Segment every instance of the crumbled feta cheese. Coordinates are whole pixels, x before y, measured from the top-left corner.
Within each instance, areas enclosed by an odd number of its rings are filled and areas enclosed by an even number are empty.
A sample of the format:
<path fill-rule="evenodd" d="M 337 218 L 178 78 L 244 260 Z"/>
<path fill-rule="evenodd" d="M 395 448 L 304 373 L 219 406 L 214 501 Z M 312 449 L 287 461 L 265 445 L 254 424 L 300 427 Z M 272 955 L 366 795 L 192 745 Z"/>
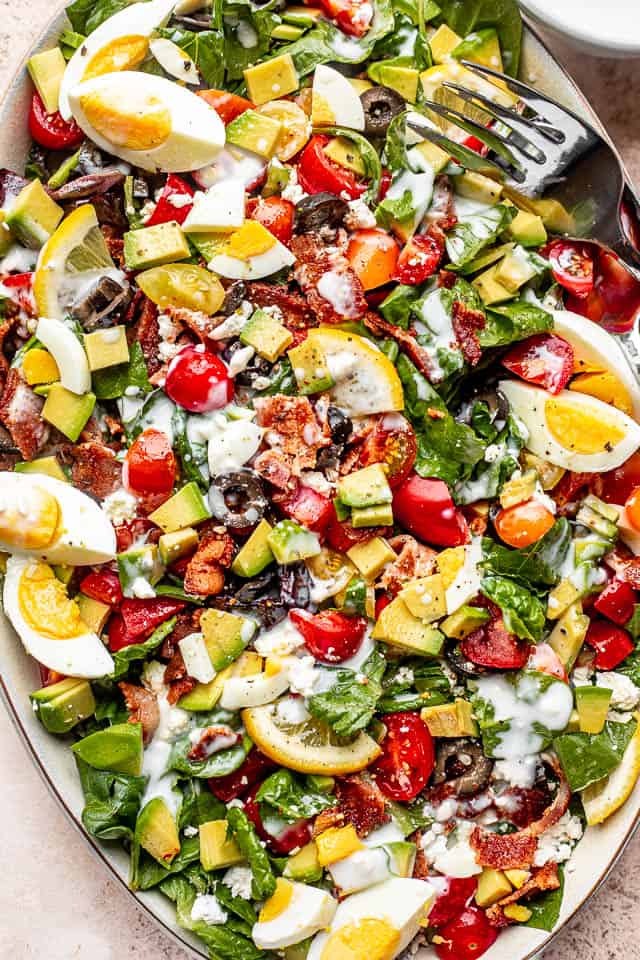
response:
<path fill-rule="evenodd" d="M 114 527 L 134 518 L 136 516 L 138 503 L 137 498 L 123 488 L 120 488 L 107 496 L 102 502 L 102 510 L 107 514 Z"/>
<path fill-rule="evenodd" d="M 156 597 L 156 593 L 153 587 L 147 579 L 141 576 L 136 576 L 133 581 L 130 588 L 132 597 L 142 599 L 148 599 Z"/>
<path fill-rule="evenodd" d="M 612 691 L 612 697 L 610 703 L 610 707 L 623 711 L 630 711 L 634 709 L 640 701 L 640 691 L 629 677 L 623 674 L 612 671 L 610 672 L 596 673 L 596 682 L 597 686 L 607 688 Z"/>
<path fill-rule="evenodd" d="M 344 219 L 344 223 L 348 230 L 354 231 L 360 229 L 366 229 L 376 227 L 376 219 L 374 215 L 367 205 L 359 197 L 348 202 L 349 209 Z"/>
<path fill-rule="evenodd" d="M 235 866 L 228 869 L 223 876 L 222 881 L 230 890 L 233 896 L 240 897 L 247 900 L 251 899 L 252 873 L 250 867 L 240 866 Z"/>
<path fill-rule="evenodd" d="M 164 676 L 166 665 L 154 660 L 145 663 L 142 672 L 142 683 L 145 688 L 155 693 L 161 693 L 164 689 Z"/>
<path fill-rule="evenodd" d="M 397 671 L 395 678 L 395 682 L 401 684 L 412 684 L 414 681 L 414 672 L 410 667 L 404 666 Z"/>
<path fill-rule="evenodd" d="M 308 697 L 313 695 L 315 683 L 317 679 L 317 674 L 315 670 L 315 662 L 313 656 L 304 656 L 299 659 L 294 660 L 289 669 L 289 678 L 290 690 L 303 696 Z"/>
<path fill-rule="evenodd" d="M 290 655 L 304 643 L 304 638 L 288 617 L 269 630 L 262 633 L 255 641 L 255 650 L 261 657 L 284 657 Z"/>
<path fill-rule="evenodd" d="M 160 338 L 160 343 L 158 347 L 158 352 L 161 359 L 166 362 L 170 361 L 182 348 L 175 342 L 182 331 L 182 327 L 166 314 L 160 313 L 158 316 L 158 326 Z"/>
<path fill-rule="evenodd" d="M 210 339 L 217 340 L 225 340 L 239 335 L 243 328 L 246 322 L 253 313 L 253 306 L 249 301 L 243 300 L 237 310 L 231 314 L 208 335 Z"/>
<path fill-rule="evenodd" d="M 285 319 L 281 309 L 275 304 L 267 305 L 260 307 L 261 311 L 279 322 L 283 322 Z"/>
<path fill-rule="evenodd" d="M 164 739 L 170 742 L 183 734 L 188 728 L 190 724 L 190 718 L 188 712 L 178 707 L 170 705 L 162 711 L 163 719 L 163 727 Z"/>
<path fill-rule="evenodd" d="M 238 374 L 244 371 L 255 355 L 255 349 L 251 346 L 246 346 L 235 351 L 232 356 L 228 364 L 228 368 L 230 376 L 234 377 Z"/>
<path fill-rule="evenodd" d="M 534 859 L 534 866 L 540 867 L 550 861 L 560 863 L 569 859 L 575 844 L 582 837 L 583 831 L 581 820 L 576 816 L 567 811 L 558 822 L 548 829 L 539 839 L 539 844 Z"/>
<path fill-rule="evenodd" d="M 590 685 L 594 671 L 592 666 L 588 665 L 587 666 L 575 667 L 571 675 L 571 679 L 575 687 L 578 686 Z"/>
<path fill-rule="evenodd" d="M 197 894 L 191 910 L 191 920 L 196 921 L 202 920 L 208 925 L 216 925 L 225 923 L 227 919 L 227 913 L 220 905 L 216 897 L 208 894 Z"/>
<path fill-rule="evenodd" d="M 504 759 L 495 761 L 491 779 L 505 782 L 514 787 L 528 789 L 532 788 L 535 781 L 537 760 L 536 754 L 517 758 Z"/>
<path fill-rule="evenodd" d="M 285 723 L 293 725 L 302 723 L 310 716 L 303 699 L 299 697 L 286 697 L 278 702 L 276 710 L 279 719 Z"/>
<path fill-rule="evenodd" d="M 199 831 L 197 827 L 191 825 L 187 825 L 184 829 L 185 836 L 191 838 L 198 835 Z"/>
<path fill-rule="evenodd" d="M 294 167 L 287 167 L 289 174 L 289 179 L 281 194 L 282 199 L 288 200 L 295 204 L 299 203 L 302 199 L 308 195 L 299 184 L 297 172 Z"/>
<path fill-rule="evenodd" d="M 457 823 L 455 833 L 448 837 L 442 830 L 442 824 L 435 824 L 423 834 L 421 845 L 427 860 L 438 872 L 448 877 L 461 878 L 471 877 L 482 872 L 482 868 L 477 863 L 474 852 L 468 840 L 475 825 L 472 821 L 462 820 Z"/>
<path fill-rule="evenodd" d="M 333 493 L 333 486 L 326 478 L 321 471 L 301 471 L 300 480 L 302 486 L 307 487 L 324 496 L 331 497 Z"/>

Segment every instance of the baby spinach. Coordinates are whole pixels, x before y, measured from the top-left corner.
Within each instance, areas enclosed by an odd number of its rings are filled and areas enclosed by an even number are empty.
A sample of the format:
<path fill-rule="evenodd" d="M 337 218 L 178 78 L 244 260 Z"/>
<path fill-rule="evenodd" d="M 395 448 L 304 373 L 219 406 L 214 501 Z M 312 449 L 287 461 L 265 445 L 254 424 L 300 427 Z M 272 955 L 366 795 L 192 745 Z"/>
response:
<path fill-rule="evenodd" d="M 82 817 L 82 823 L 91 835 L 103 840 L 131 839 L 146 783 L 148 778 L 94 769 L 77 756 L 76 760 L 85 801 Z"/>
<path fill-rule="evenodd" d="M 201 778 L 209 778 L 225 776 L 237 770 L 248 754 L 253 744 L 247 735 L 243 734 L 242 739 L 238 743 L 214 753 L 202 760 L 189 759 L 189 754 L 193 746 L 188 733 L 174 742 L 169 759 L 168 769 L 174 770 L 183 775 Z M 239 720 L 239 716 L 226 713 L 225 711 L 218 711 L 208 716 L 197 719 L 203 730 L 210 726 L 216 726 L 222 724 L 237 727 Z"/>
<path fill-rule="evenodd" d="M 474 260 L 483 249 L 491 244 L 496 238 L 508 225 L 515 216 L 515 207 L 509 207 L 504 204 L 498 204 L 488 209 L 471 215 L 460 221 L 447 233 L 446 242 L 446 249 L 452 264 L 456 267 L 462 267 Z"/>
<path fill-rule="evenodd" d="M 635 719 L 625 723 L 607 721 L 602 731 L 598 734 L 576 733 L 567 733 L 555 739 L 553 744 L 572 791 L 579 791 L 602 779 L 613 771 L 619 764 L 637 726 Z"/>
<path fill-rule="evenodd" d="M 255 798 L 261 803 L 267 804 L 277 815 L 286 820 L 291 821 L 314 816 L 333 804 L 333 798 L 329 795 L 314 791 L 300 785 L 294 776 L 289 770 L 281 769 L 270 775 L 262 784 Z"/>
<path fill-rule="evenodd" d="M 495 27 L 499 37 L 504 69 L 508 74 L 517 75 L 519 66 L 522 42 L 522 21 L 516 0 L 438 0 L 441 11 L 439 21 L 447 24 L 458 34 L 463 37 L 475 31 L 489 27 Z"/>
<path fill-rule="evenodd" d="M 265 900 L 274 893 L 276 885 L 276 879 L 270 864 L 268 856 L 252 824 L 244 811 L 236 807 L 227 810 L 227 818 L 230 829 L 244 857 L 248 861 L 252 871 L 252 897 L 256 900 Z"/>
<path fill-rule="evenodd" d="M 377 649 L 367 659 L 358 673 L 348 669 L 338 669 L 336 682 L 328 691 L 314 695 L 308 699 L 308 709 L 313 716 L 325 722 L 340 736 L 347 737 L 352 736 L 367 727 L 372 718 L 382 691 L 381 681 L 386 665 L 385 657 Z"/>
<path fill-rule="evenodd" d="M 571 541 L 571 530 L 567 518 L 560 518 L 542 538 L 530 546 L 519 549 L 510 549 L 487 538 L 482 539 L 483 559 L 480 565 L 485 571 L 500 576 L 512 578 L 527 584 L 535 584 L 545 586 L 554 586 L 560 579 L 560 568 L 567 555 Z"/>
<path fill-rule="evenodd" d="M 88 35 L 110 17 L 131 5 L 129 0 L 75 0 L 66 9 L 67 16 L 74 30 L 78 33 Z"/>
<path fill-rule="evenodd" d="M 242 80 L 244 69 L 269 56 L 273 29 L 281 22 L 280 16 L 275 12 L 276 2 L 271 0 L 259 7 L 245 0 L 234 0 L 224 4 L 223 28 L 224 32 L 224 49 L 219 66 L 225 68 L 228 81 Z M 256 41 L 249 45 L 249 38 Z"/>
<path fill-rule="evenodd" d="M 127 363 L 95 371 L 92 377 L 93 390 L 98 400 L 115 399 L 124 396 L 128 388 L 137 388 L 140 394 L 147 394 L 153 389 L 149 381 L 145 358 L 139 342 L 135 340 L 131 345 L 129 351 L 129 359 Z"/>
<path fill-rule="evenodd" d="M 456 486 L 454 498 L 458 504 L 469 504 L 481 499 L 486 499 L 496 496 L 503 484 L 519 466 L 518 457 L 525 439 L 516 420 L 509 413 L 504 427 L 491 444 L 483 449 L 481 462 L 477 462 L 470 475 Z"/>
<path fill-rule="evenodd" d="M 546 332 L 553 329 L 553 318 L 552 314 L 532 303 L 522 300 L 517 300 L 501 306 L 488 309 L 485 327 L 479 331 L 479 337 L 480 345 L 484 348 L 503 346 L 525 339 L 535 334 Z"/>
<path fill-rule="evenodd" d="M 553 930 L 559 918 L 564 890 L 564 869 L 561 863 L 558 869 L 558 877 L 561 885 L 555 890 L 550 890 L 541 895 L 527 901 L 527 907 L 530 911 L 531 915 L 524 925 L 549 932 Z"/>
<path fill-rule="evenodd" d="M 114 664 L 113 679 L 119 679 L 126 674 L 132 661 L 146 659 L 147 656 L 158 648 L 175 627 L 176 617 L 172 617 L 155 628 L 148 638 L 144 642 L 130 644 L 117 651 L 113 655 Z"/>
<path fill-rule="evenodd" d="M 501 608 L 506 628 L 520 638 L 538 642 L 542 639 L 546 617 L 544 608 L 540 600 L 525 587 L 512 580 L 496 576 L 485 576 L 481 583 L 481 592 Z"/>
<path fill-rule="evenodd" d="M 224 58 L 224 37 L 221 30 L 192 31 L 177 27 L 160 29 L 158 32 L 160 36 L 172 41 L 190 57 L 196 65 L 204 81 L 209 87 L 218 88 L 222 86 L 224 82 L 225 63 Z"/>

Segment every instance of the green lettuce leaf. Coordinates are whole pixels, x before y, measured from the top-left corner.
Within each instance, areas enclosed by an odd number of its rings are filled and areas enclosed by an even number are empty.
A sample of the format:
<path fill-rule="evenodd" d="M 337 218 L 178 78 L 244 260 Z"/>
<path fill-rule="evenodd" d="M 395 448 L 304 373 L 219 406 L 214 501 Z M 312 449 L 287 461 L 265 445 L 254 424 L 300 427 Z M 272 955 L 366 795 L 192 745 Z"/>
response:
<path fill-rule="evenodd" d="M 225 64 L 224 55 L 225 40 L 222 31 L 216 30 L 192 31 L 178 27 L 173 28 L 163 28 L 158 31 L 159 35 L 172 41 L 186 53 L 194 62 L 207 86 L 214 88 L 221 88 L 224 83 Z"/>
<path fill-rule="evenodd" d="M 333 797 L 310 789 L 301 785 L 289 770 L 281 769 L 270 775 L 262 784 L 256 795 L 256 799 L 272 808 L 275 814 L 288 821 L 313 817 L 334 803 Z"/>
<path fill-rule="evenodd" d="M 315 717 L 325 722 L 340 736 L 345 737 L 352 736 L 367 727 L 372 718 L 382 691 L 381 681 L 386 667 L 386 659 L 377 649 L 367 658 L 358 675 L 355 671 L 344 669 L 338 670 L 336 682 L 328 691 L 310 696 L 307 705 L 310 713 Z M 358 678 L 361 676 L 367 679 L 364 683 Z"/>
<path fill-rule="evenodd" d="M 517 300 L 502 306 L 488 309 L 486 324 L 483 330 L 479 331 L 479 342 L 483 348 L 506 346 L 536 334 L 547 332 L 553 329 L 553 318 L 552 314 L 534 304 L 521 300 Z"/>
<path fill-rule="evenodd" d="M 125 395 L 127 388 L 137 388 L 140 394 L 146 394 L 152 391 L 152 386 L 149 381 L 145 359 L 139 341 L 134 341 L 130 346 L 128 363 L 122 364 L 96 371 L 92 375 L 93 390 L 98 400 L 116 399 Z"/>
<path fill-rule="evenodd" d="M 567 733 L 555 739 L 553 744 L 572 791 L 579 791 L 602 779 L 613 771 L 619 764 L 637 726 L 635 719 L 625 723 L 607 721 L 603 729 L 599 734 Z"/>
<path fill-rule="evenodd" d="M 486 572 L 500 576 L 513 578 L 525 584 L 533 584 L 553 587 L 560 579 L 560 569 L 567 555 L 571 542 L 571 529 L 567 518 L 560 518 L 539 541 L 527 547 L 519 549 L 510 549 L 487 538 L 482 538 L 483 560 L 480 565 Z"/>
<path fill-rule="evenodd" d="M 501 608 L 506 628 L 520 638 L 537 642 L 541 641 L 546 620 L 545 609 L 541 601 L 523 586 L 512 580 L 496 576 L 485 576 L 481 583 L 481 592 Z"/>
<path fill-rule="evenodd" d="M 522 20 L 516 0 L 438 0 L 441 11 L 439 21 L 447 24 L 462 37 L 484 28 L 493 27 L 497 30 L 499 37 L 504 69 L 510 75 L 517 76 L 519 67 L 522 42 Z"/>
<path fill-rule="evenodd" d="M 88 832 L 101 840 L 132 839 L 136 821 L 147 780 L 146 777 L 135 776 L 95 769 L 76 756 L 76 758 L 85 804 L 82 814 L 82 822 Z"/>
<path fill-rule="evenodd" d="M 502 204 L 498 204 L 484 211 L 472 214 L 460 221 L 446 234 L 446 249 L 452 264 L 456 267 L 462 267 L 476 258 L 480 252 L 493 243 L 498 234 L 502 232 L 515 216 L 515 209 Z"/>

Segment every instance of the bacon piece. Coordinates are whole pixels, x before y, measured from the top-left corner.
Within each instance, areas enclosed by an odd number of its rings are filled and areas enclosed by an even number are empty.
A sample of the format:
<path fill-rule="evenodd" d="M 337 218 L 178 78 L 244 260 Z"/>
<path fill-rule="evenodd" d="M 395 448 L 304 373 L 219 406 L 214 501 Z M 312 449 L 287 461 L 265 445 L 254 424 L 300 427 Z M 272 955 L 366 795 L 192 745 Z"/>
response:
<path fill-rule="evenodd" d="M 483 311 L 470 308 L 460 300 L 454 300 L 452 307 L 452 325 L 464 357 L 471 366 L 477 365 L 481 358 L 482 352 L 480 343 L 476 331 L 481 330 L 485 327 L 486 319 Z"/>
<path fill-rule="evenodd" d="M 289 489 L 292 477 L 299 477 L 302 471 L 315 468 L 318 450 L 329 445 L 331 441 L 330 433 L 319 424 L 309 398 L 278 395 L 254 400 L 258 424 L 266 429 L 265 440 L 272 449 L 261 454 L 255 461 L 255 470 L 280 489 Z"/>
<path fill-rule="evenodd" d="M 192 748 L 187 755 L 189 760 L 196 761 L 201 761 L 206 760 L 210 754 L 218 751 L 208 749 L 219 737 L 225 738 L 226 744 L 218 749 L 225 749 L 236 744 L 242 740 L 242 734 L 233 732 L 228 726 L 222 725 L 220 726 L 211 726 L 204 730 L 199 740 Z"/>
<path fill-rule="evenodd" d="M 551 861 L 534 871 L 530 879 L 521 887 L 491 906 L 485 911 L 488 920 L 494 927 L 504 927 L 514 922 L 504 915 L 504 908 L 509 905 L 546 891 L 557 890 L 560 886 L 560 881 L 557 863 Z"/>
<path fill-rule="evenodd" d="M 397 560 L 387 565 L 377 585 L 395 595 L 408 581 L 431 575 L 435 567 L 437 552 L 429 547 L 420 543 L 409 535 L 399 535 L 389 541 L 390 545 L 398 555 Z"/>
<path fill-rule="evenodd" d="M 279 490 L 289 492 L 297 486 L 297 480 L 286 457 L 277 448 L 260 453 L 253 465 L 257 473 Z"/>
<path fill-rule="evenodd" d="M 197 609 L 195 610 L 185 610 L 181 611 L 177 614 L 175 627 L 171 633 L 165 638 L 159 652 L 160 659 L 165 660 L 171 660 L 178 646 L 179 641 L 185 637 L 199 630 L 199 622 L 202 611 Z"/>
<path fill-rule="evenodd" d="M 60 452 L 65 463 L 71 463 L 71 468 L 73 484 L 83 492 L 91 495 L 98 499 L 103 499 L 120 487 L 122 483 L 122 465 L 111 449 L 100 442 L 92 440 L 87 442 L 74 445 L 65 445 Z"/>
<path fill-rule="evenodd" d="M 23 380 L 20 372 L 16 367 L 9 370 L 0 402 L 0 420 L 8 430 L 15 445 L 19 450 L 24 460 L 31 460 L 42 449 L 49 437 L 49 426 L 42 419 L 41 414 L 44 403 L 43 398 L 37 396 L 28 384 Z"/>
<path fill-rule="evenodd" d="M 416 854 L 412 876 L 416 879 L 428 880 L 430 874 L 429 869 L 429 863 L 425 852 L 421 843 L 423 835 L 423 831 L 417 830 L 411 839 L 416 846 Z"/>
<path fill-rule="evenodd" d="M 167 694 L 167 701 L 172 705 L 178 703 L 181 697 L 191 692 L 197 685 L 197 681 L 190 677 L 185 677 L 176 680 L 170 684 L 170 688 Z"/>
<path fill-rule="evenodd" d="M 169 305 L 163 310 L 172 320 L 188 328 L 202 341 L 206 340 L 221 323 L 202 311 L 191 310 L 191 309 Z"/>
<path fill-rule="evenodd" d="M 124 241 L 120 235 L 120 231 L 110 224 L 103 223 L 100 229 L 103 234 L 108 251 L 117 266 L 121 268 L 124 266 Z"/>
<path fill-rule="evenodd" d="M 361 282 L 344 255 L 334 247 L 327 246 L 313 234 L 294 236 L 291 243 L 291 249 L 298 261 L 294 271 L 294 276 L 306 297 L 310 308 L 321 323 L 339 323 L 361 319 L 366 314 L 368 307 Z M 321 281 L 328 286 L 321 293 L 319 286 Z"/>
<path fill-rule="evenodd" d="M 540 818 L 553 799 L 549 791 L 538 786 L 528 789 L 514 787 L 503 792 L 496 798 L 495 805 L 505 818 L 519 828 L 525 828 Z"/>
<path fill-rule="evenodd" d="M 197 685 L 197 681 L 193 678 L 188 676 L 186 667 L 179 647 L 174 653 L 164 672 L 164 682 L 169 688 L 167 695 L 167 701 L 172 705 L 176 704 L 181 697 L 192 690 Z"/>
<path fill-rule="evenodd" d="M 336 792 L 337 804 L 333 807 L 321 812 L 316 818 L 313 829 L 313 835 L 317 836 L 327 828 L 352 824 L 360 837 L 365 837 L 376 828 L 389 821 L 390 817 L 386 810 L 386 804 L 383 794 L 375 784 L 358 774 L 344 778 L 337 778 L 336 783 Z"/>
<path fill-rule="evenodd" d="M 130 332 L 131 339 L 139 342 L 144 356 L 149 377 L 158 372 L 162 366 L 162 361 L 159 354 L 160 338 L 158 319 L 158 313 L 156 305 L 144 295 L 140 298 L 135 295 L 128 312 L 136 321 Z"/>
<path fill-rule="evenodd" d="M 378 336 L 389 337 L 395 340 L 401 349 L 411 360 L 422 374 L 431 382 L 435 382 L 438 378 L 438 373 L 426 350 L 417 342 L 412 332 L 406 331 L 399 327 L 389 323 L 372 312 L 368 312 L 364 318 L 364 323 L 366 327 Z"/>
<path fill-rule="evenodd" d="M 446 231 L 457 225 L 458 219 L 454 210 L 454 193 L 450 178 L 442 173 L 435 178 L 433 194 L 430 208 L 425 219 L 428 224 L 436 224 L 442 231 Z M 453 276 L 456 280 L 455 274 L 449 274 Z"/>
<path fill-rule="evenodd" d="M 129 716 L 129 723 L 142 723 L 143 741 L 145 745 L 150 742 L 160 722 L 160 714 L 156 694 L 142 687 L 122 681 L 117 684 L 124 697 Z"/>
<path fill-rule="evenodd" d="M 458 278 L 456 274 L 450 270 L 444 268 L 439 270 L 437 278 L 437 286 L 440 288 L 451 289 L 456 283 Z"/>
<path fill-rule="evenodd" d="M 187 566 L 184 581 L 184 587 L 186 592 L 200 596 L 218 595 L 223 589 L 225 580 L 224 570 L 230 566 L 235 550 L 235 545 L 233 540 L 223 528 L 211 525 L 202 532 L 196 551 Z"/>
<path fill-rule="evenodd" d="M 4 353 L 4 348 L 5 340 L 13 330 L 19 324 L 19 311 L 11 315 L 6 317 L 0 325 L 0 390 L 4 387 L 7 375 L 9 371 L 10 364 Z"/>
<path fill-rule="evenodd" d="M 297 330 L 303 330 L 313 326 L 317 326 L 318 321 L 306 300 L 298 293 L 290 292 L 286 286 L 281 284 L 269 284 L 261 282 L 251 282 L 246 285 L 247 293 L 247 299 L 259 307 L 272 306 L 278 307 L 282 314 L 285 326 L 292 331 Z"/>

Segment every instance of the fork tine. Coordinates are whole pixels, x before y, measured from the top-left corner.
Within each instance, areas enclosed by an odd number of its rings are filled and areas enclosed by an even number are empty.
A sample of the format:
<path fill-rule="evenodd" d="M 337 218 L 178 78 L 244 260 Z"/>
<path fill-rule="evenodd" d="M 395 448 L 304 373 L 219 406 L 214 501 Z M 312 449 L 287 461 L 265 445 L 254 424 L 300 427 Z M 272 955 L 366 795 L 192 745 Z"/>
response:
<path fill-rule="evenodd" d="M 493 161 L 448 138 L 436 128 L 430 125 L 429 121 L 425 118 L 423 122 L 408 120 L 407 125 L 422 137 L 437 146 L 441 148 L 466 168 L 485 174 L 497 174 L 502 177 L 504 170 Z"/>
<path fill-rule="evenodd" d="M 446 80 L 442 85 L 470 104 L 478 104 L 496 119 L 504 119 L 514 132 L 524 142 L 531 143 L 529 137 L 534 132 L 538 132 L 555 143 L 559 144 L 565 141 L 565 134 L 549 124 L 541 118 L 537 121 L 526 117 L 489 99 L 479 92 L 472 91 L 458 84 Z M 514 146 L 518 145 L 514 138 Z M 537 159 L 532 155 L 532 159 Z"/>

